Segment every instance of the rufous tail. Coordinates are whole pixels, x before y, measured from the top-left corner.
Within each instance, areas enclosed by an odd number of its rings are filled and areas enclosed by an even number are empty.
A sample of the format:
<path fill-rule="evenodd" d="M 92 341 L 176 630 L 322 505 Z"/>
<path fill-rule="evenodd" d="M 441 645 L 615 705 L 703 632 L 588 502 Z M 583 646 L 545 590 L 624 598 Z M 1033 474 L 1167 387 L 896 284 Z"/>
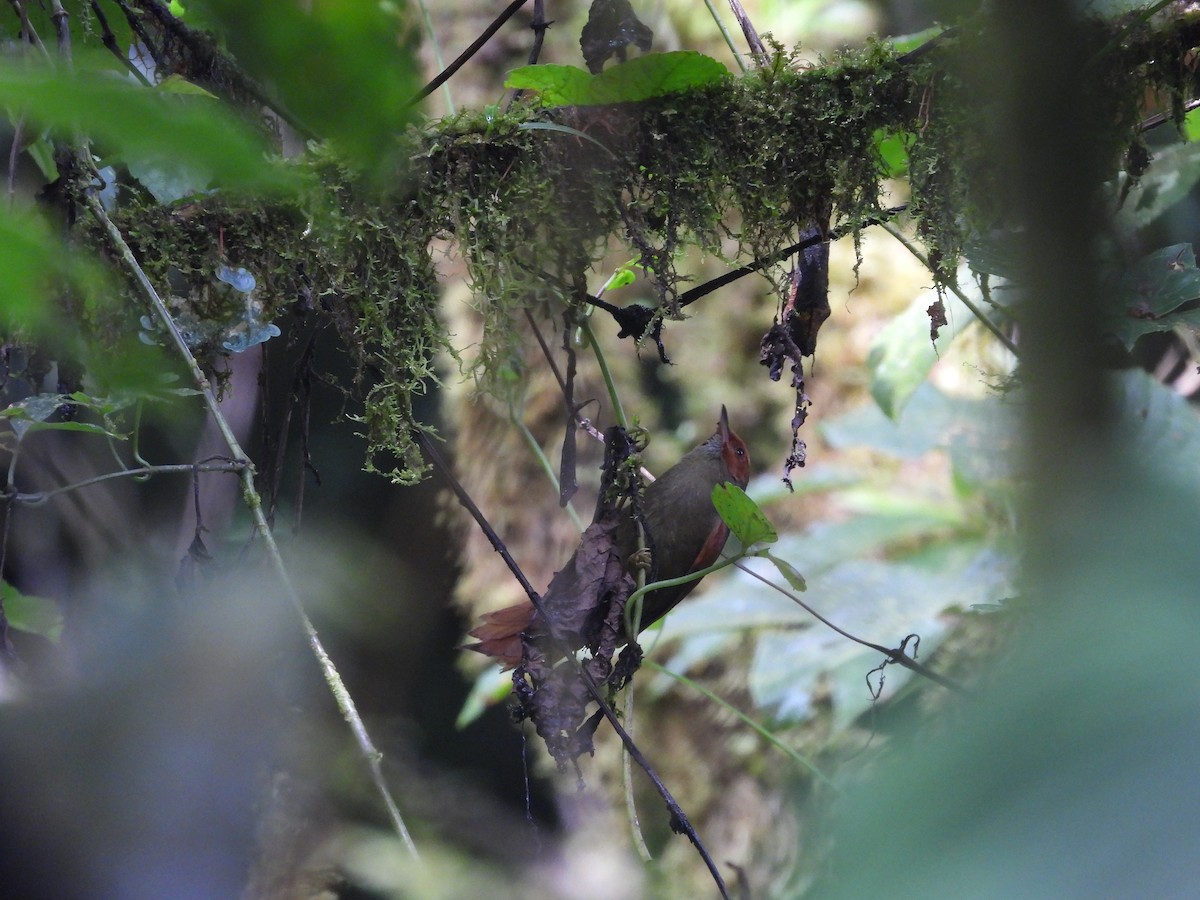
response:
<path fill-rule="evenodd" d="M 514 668 L 522 661 L 523 651 L 521 634 L 530 628 L 536 611 L 530 602 L 526 602 L 484 614 L 481 623 L 469 632 L 470 636 L 478 639 L 478 643 L 466 645 L 462 649 L 471 650 L 495 658 L 505 670 Z"/>

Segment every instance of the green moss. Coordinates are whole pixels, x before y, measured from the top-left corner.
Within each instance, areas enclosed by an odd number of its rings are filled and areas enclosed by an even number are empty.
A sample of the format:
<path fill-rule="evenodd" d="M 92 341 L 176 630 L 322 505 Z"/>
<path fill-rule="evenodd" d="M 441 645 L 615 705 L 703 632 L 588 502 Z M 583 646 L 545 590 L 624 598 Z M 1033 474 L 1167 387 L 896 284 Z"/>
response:
<path fill-rule="evenodd" d="M 736 238 L 741 256 L 768 256 L 814 225 L 851 228 L 878 211 L 884 167 L 876 141 L 880 133 L 909 135 L 911 208 L 940 280 L 952 278 L 966 240 L 1004 217 L 1003 186 L 997 183 L 988 102 L 970 78 L 970 64 L 987 35 L 966 31 L 916 62 L 902 62 L 882 43 L 806 70 L 781 51 L 765 69 L 690 92 L 636 104 L 468 112 L 415 129 L 402 139 L 411 165 L 385 197 L 319 147 L 305 160 L 313 188 L 304 196 L 284 201 L 216 195 L 167 207 L 128 208 L 118 221 L 154 284 L 199 318 L 221 323 L 233 313 L 207 288 L 218 265 L 245 266 L 258 277 L 265 321 L 307 305 L 334 324 L 356 364 L 370 468 L 407 483 L 419 478 L 424 468 L 413 441 L 412 399 L 434 378 L 432 361 L 438 350 L 458 351 L 437 318 L 438 287 L 428 245 L 437 237 L 450 237 L 460 248 L 484 330 L 472 373 L 482 389 L 499 393 L 521 390 L 520 313 L 542 303 L 582 306 L 586 271 L 616 235 L 647 269 L 657 289 L 658 318 L 679 317 L 677 261 L 687 247 L 718 254 L 725 236 Z M 1196 85 L 1183 57 L 1194 40 L 1135 25 L 1122 32 L 1110 65 L 1096 68 L 1102 132 L 1094 137 L 1116 161 L 1135 140 L 1141 97 L 1147 83 L 1169 93 L 1177 116 Z M 210 345 L 201 353 L 211 365 L 222 348 Z"/>

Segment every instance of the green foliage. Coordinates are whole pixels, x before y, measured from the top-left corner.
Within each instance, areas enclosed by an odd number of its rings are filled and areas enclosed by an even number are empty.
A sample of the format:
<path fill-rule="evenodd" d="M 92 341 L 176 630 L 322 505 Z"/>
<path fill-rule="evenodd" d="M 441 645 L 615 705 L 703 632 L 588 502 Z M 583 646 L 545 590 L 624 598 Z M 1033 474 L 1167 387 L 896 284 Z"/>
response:
<path fill-rule="evenodd" d="M 896 418 L 912 395 L 925 381 L 933 366 L 954 340 L 975 322 L 971 312 L 955 295 L 947 293 L 942 299 L 948 324 L 942 327 L 935 341 L 931 335 L 929 307 L 940 299 L 935 292 L 931 291 L 917 296 L 905 311 L 891 320 L 880 332 L 872 344 L 868 359 L 871 393 L 881 409 L 890 417 Z"/>
<path fill-rule="evenodd" d="M 60 238 L 53 234 L 40 216 L 20 209 L 9 209 L 0 220 L 0 268 L 5 286 L 0 293 L 0 328 L 8 335 L 23 333 L 31 337 L 44 337 L 49 326 L 58 324 L 55 309 L 58 291 L 65 286 L 85 296 L 95 294 L 104 282 L 103 276 L 85 261 L 68 252 Z"/>
<path fill-rule="evenodd" d="M 760 543 L 774 543 L 778 538 L 776 531 L 758 505 L 736 484 L 724 483 L 713 486 L 712 501 L 718 513 L 732 533 L 746 550 Z"/>
<path fill-rule="evenodd" d="M 386 163 L 395 159 L 396 138 L 413 119 L 412 99 L 418 89 L 414 55 L 417 32 L 405 6 L 393 2 L 349 4 L 328 0 L 306 3 L 290 0 L 265 3 L 246 3 L 239 0 L 197 0 L 191 5 L 207 12 L 231 52 L 250 71 L 275 87 L 283 106 L 309 131 L 335 143 L 354 164 L 383 176 Z"/>
<path fill-rule="evenodd" d="M 58 603 L 49 598 L 23 594 L 7 582 L 0 582 L 0 602 L 9 625 L 16 629 L 41 636 L 55 643 L 59 642 L 64 626 L 64 616 Z"/>
<path fill-rule="evenodd" d="M 212 24 L 242 64 L 266 74 L 287 112 L 330 144 L 312 144 L 304 165 L 268 163 L 262 136 L 229 113 L 216 95 L 253 107 L 252 85 L 200 32 L 175 33 L 185 71 L 149 91 L 113 74 L 115 60 L 77 53 L 78 77 L 31 65 L 8 64 L 0 72 L 0 99 L 35 114 L 55 134 L 88 133 L 104 162 L 123 162 L 149 186 L 152 176 L 183 172 L 194 187 L 220 186 L 221 195 L 193 198 L 184 208 L 124 206 L 116 216 L 143 266 L 180 316 L 212 327 L 195 329 L 201 358 L 210 368 L 225 351 L 223 336 L 246 310 L 229 308 L 210 287 L 220 265 L 245 266 L 260 282 L 261 322 L 271 323 L 301 294 L 322 299 L 359 368 L 379 372 L 362 390 L 370 463 L 408 482 L 422 471 L 412 440 L 411 400 L 432 379 L 431 355 L 441 347 L 457 352 L 434 314 L 437 291 L 428 242 L 451 236 L 463 253 L 484 327 L 474 374 L 485 389 L 509 396 L 523 385 L 518 318 L 535 296 L 576 305 L 584 273 L 614 232 L 622 231 L 655 293 L 657 317 L 679 316 L 677 259 L 689 245 L 717 253 L 730 228 L 746 255 L 766 256 L 814 222 L 853 226 L 879 207 L 880 180 L 908 169 L 917 220 L 939 279 L 947 280 L 977 221 L 997 211 L 969 197 L 988 147 L 968 66 L 979 40 L 969 30 L 944 43 L 938 61 L 900 64 L 892 50 L 880 43 L 803 70 L 784 52 L 762 69 L 734 79 L 716 62 L 696 53 L 649 54 L 595 76 L 549 65 L 516 70 L 512 83 L 540 91 L 539 106 L 464 114 L 399 135 L 412 116 L 405 102 L 415 90 L 411 54 L 396 50 L 412 37 L 411 25 L 394 4 L 367 5 L 353 12 L 332 3 L 243 4 L 214 0 L 189 5 L 188 22 Z M 920 310 L 914 310 L 880 340 L 873 391 L 896 414 L 936 357 L 919 335 Z M 1111 146 L 1123 148 L 1141 77 L 1180 89 L 1168 61 L 1104 73 L 1114 109 Z M 129 314 L 91 306 L 89 322 L 110 341 L 130 330 Z M 405 155 L 412 169 L 382 193 L 375 178 Z M 375 114 L 365 117 L 347 96 L 370 96 Z M 62 254 L 31 232 L 44 260 Z M 38 266 L 25 264 L 20 283 L 39 279 Z M 951 309 L 952 327 L 967 319 Z M 34 144 L 46 166 L 46 144 Z"/>
<path fill-rule="evenodd" d="M 1025 587 L 1036 597 L 1037 612 L 1023 623 L 1018 639 L 977 690 L 937 723 L 906 721 L 886 751 L 843 773 L 853 787 L 824 826 L 835 836 L 835 853 L 817 888 L 823 898 L 942 895 L 949 884 L 961 898 L 1086 896 L 1099 890 L 1111 896 L 1186 896 L 1196 882 L 1196 844 L 1190 818 L 1198 799 L 1188 760 L 1199 735 L 1191 708 L 1192 651 L 1198 634 L 1193 587 L 1200 575 L 1192 539 L 1200 525 L 1193 451 L 1163 433 L 1152 446 L 1142 445 L 1137 433 L 1163 430 L 1154 419 L 1166 403 L 1181 410 L 1178 423 L 1194 436 L 1197 416 L 1182 400 L 1139 373 L 1140 387 L 1122 386 L 1105 422 L 1117 425 L 1111 453 L 1087 455 L 1092 448 L 1071 447 L 1070 454 L 1088 459 L 1082 489 L 1063 504 L 1061 492 L 1029 496 L 1030 515 L 1052 539 L 1044 548 L 1033 544 Z"/>
<path fill-rule="evenodd" d="M 1154 222 L 1181 200 L 1200 182 L 1200 144 L 1192 142 L 1171 145 L 1156 150 L 1150 169 L 1133 183 L 1118 212 L 1119 220 L 1123 226 L 1134 228 L 1144 227 Z"/>
<path fill-rule="evenodd" d="M 19 441 L 32 432 L 50 430 L 80 432 L 122 439 L 124 435 L 92 423 L 77 421 L 71 419 L 48 421 L 59 411 L 69 406 L 87 405 L 88 399 L 85 395 L 37 394 L 10 404 L 0 411 L 0 417 L 4 418 Z"/>
<path fill-rule="evenodd" d="M 689 91 L 717 83 L 729 77 L 728 69 L 718 61 L 693 51 L 674 51 L 640 56 L 609 68 L 595 75 L 576 67 L 547 64 L 523 67 L 513 70 L 505 81 L 505 87 L 536 91 L 541 103 L 547 106 L 590 105 L 639 102 L 678 92 Z"/>
<path fill-rule="evenodd" d="M 1169 331 L 1177 327 L 1200 328 L 1200 310 L 1191 307 L 1200 297 L 1200 272 L 1197 268 L 1195 254 L 1190 244 L 1181 244 L 1159 249 L 1125 269 L 1120 275 L 1120 287 L 1113 297 L 1113 309 L 1108 324 L 1110 330 L 1129 348 L 1143 335 L 1154 332 Z"/>
<path fill-rule="evenodd" d="M 780 573 L 794 590 L 806 590 L 804 601 L 839 626 L 868 640 L 895 648 L 910 632 L 920 635 L 919 659 L 930 660 L 968 610 L 1013 595 L 1014 562 L 1004 534 L 995 527 L 1012 501 L 1012 459 L 1017 428 L 1011 408 L 1020 402 L 998 394 L 979 400 L 950 399 L 925 383 L 893 421 L 869 403 L 821 425 L 822 435 L 835 450 L 875 450 L 880 461 L 859 468 L 828 471 L 828 464 L 810 467 L 804 482 L 813 490 L 825 490 L 842 513 L 833 520 L 823 519 L 798 532 L 784 533 L 761 562 L 756 554 L 743 563 L 764 578 Z M 747 682 L 754 700 L 782 725 L 813 720 L 832 710 L 827 721 L 836 737 L 874 703 L 866 675 L 882 661 L 877 652 L 852 642 L 819 623 L 789 596 L 740 571 L 674 611 L 666 622 L 666 634 L 677 639 L 667 666 L 679 671 L 720 654 L 743 635 L 751 635 L 754 649 Z M 950 455 L 954 491 L 943 484 L 903 481 L 884 471 L 888 461 L 911 463 L 935 452 Z M 886 670 L 886 696 L 892 696 L 915 677 L 908 670 Z M 805 573 L 795 584 L 790 574 Z"/>
<path fill-rule="evenodd" d="M 200 188 L 212 185 L 268 192 L 296 188 L 295 170 L 271 164 L 264 155 L 267 143 L 246 122 L 207 97 L 146 89 L 113 73 L 105 57 L 79 55 L 73 72 L 27 61 L 0 60 L 0 104 L 26 114 L 63 140 L 84 132 L 97 142 L 105 163 L 141 161 L 171 173 L 185 172 Z"/>

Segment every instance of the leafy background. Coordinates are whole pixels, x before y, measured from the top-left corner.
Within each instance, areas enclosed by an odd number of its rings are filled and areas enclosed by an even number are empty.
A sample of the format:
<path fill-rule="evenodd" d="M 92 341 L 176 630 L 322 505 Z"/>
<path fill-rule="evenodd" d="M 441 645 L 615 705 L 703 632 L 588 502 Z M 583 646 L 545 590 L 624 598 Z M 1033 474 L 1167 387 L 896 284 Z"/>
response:
<path fill-rule="evenodd" d="M 960 700 L 894 666 L 872 676 L 880 657 L 831 633 L 789 600 L 739 572 L 717 575 L 645 641 L 661 670 L 640 674 L 636 734 L 723 859 L 743 860 L 754 894 L 1068 895 L 1185 892 L 1196 880 L 1187 748 L 1195 744 L 1187 665 L 1194 633 L 1195 412 L 1182 397 L 1141 371 L 1059 373 L 1032 345 L 1019 389 L 1013 359 L 949 296 L 947 329 L 929 343 L 930 276 L 892 236 L 868 234 L 858 271 L 850 240 L 834 245 L 830 265 L 832 311 L 810 381 L 809 462 L 789 495 L 777 478 L 789 442 L 790 396 L 761 377 L 755 354 L 773 303 L 765 281 L 739 288 L 668 331 L 677 365 L 667 369 L 600 332 L 625 387 L 654 436 L 649 459 L 660 470 L 704 434 L 721 401 L 750 442 L 757 469 L 749 490 L 781 532 L 772 550 L 805 577 L 804 600 L 849 631 L 891 645 L 919 633 L 921 659 L 976 691 Z M 342 416 L 361 410 L 333 388 L 315 388 L 309 447 L 322 484 L 280 494 L 285 560 L 384 753 L 387 774 L 426 861 L 418 867 L 390 829 L 283 597 L 250 547 L 251 524 L 231 487 L 206 511 L 205 558 L 195 551 L 189 479 L 83 489 L 41 506 L 8 507 L 4 602 L 24 668 L 5 673 L 0 768 L 14 840 L 2 859 L 27 896 L 70 896 L 75 870 L 91 873 L 94 896 L 239 895 L 249 877 L 258 896 L 302 895 L 295 872 L 379 896 L 674 895 L 712 890 L 696 859 L 646 798 L 638 802 L 655 864 L 635 862 L 620 804 L 618 748 L 606 743 L 583 775 L 605 800 L 584 800 L 533 758 L 532 826 L 524 820 L 522 744 L 501 706 L 471 705 L 495 680 L 454 651 L 473 611 L 508 601 L 514 588 L 483 569 L 490 551 L 451 552 L 464 538 L 428 484 L 400 489 L 360 472 L 363 448 Z M 13 55 L 0 70 L 0 95 L 22 141 L 0 230 L 0 283 L 9 342 L 5 358 L 10 490 L 42 491 L 100 473 L 111 446 L 172 462 L 204 457 L 205 418 L 176 360 L 126 332 L 106 351 L 89 344 L 89 329 L 130 298 L 113 288 L 112 262 L 71 249 L 29 198 L 59 174 L 53 142 L 88 134 L 99 166 L 139 179 L 157 204 L 209 189 L 304 203 L 312 184 L 304 167 L 264 155 L 268 140 L 242 101 L 258 79 L 276 91 L 301 155 L 314 135 L 380 185 L 395 164 L 393 135 L 416 120 L 405 104 L 436 66 L 421 16 L 399 5 L 191 3 L 182 21 L 215 31 L 245 72 L 212 68 L 197 92 L 170 78 L 149 90 L 100 49 L 90 4 L 68 4 L 74 68 L 51 70 Z M 1091 263 L 1078 329 L 1097 321 L 1134 357 L 1167 332 L 1194 346 L 1196 145 L 1167 128 L 1154 133 L 1154 164 L 1112 216 L 1135 252 L 1091 255 L 1064 238 L 1060 254 Z M 518 399 L 473 399 L 447 359 L 441 387 L 417 401 L 419 413 L 455 435 L 465 477 L 508 484 L 526 508 L 480 493 L 535 572 L 554 571 L 574 537 L 511 418 L 522 420 L 550 455 L 562 431 L 547 426 L 555 391 L 533 382 Z M 759 25 L 816 53 L 873 33 L 917 31 L 941 9 L 909 14 L 883 3 L 749 4 Z M 529 37 L 518 21 L 448 86 L 455 107 L 498 104 L 507 72 L 524 63 Z M 1020 313 L 1009 280 L 1029 270 L 1020 235 L 996 235 L 968 251 L 969 266 L 994 278 L 966 299 Z M 662 49 L 702 50 L 735 69 L 704 15 L 666 2 L 646 16 Z M 74 347 L 88 369 L 75 420 L 60 420 L 66 393 L 20 347 Z M 278 407 L 253 408 L 256 365 L 237 359 L 226 407 L 262 456 L 258 415 L 279 428 Z M 286 396 L 303 349 L 300 326 L 278 317 L 285 334 L 266 343 L 268 397 Z M 467 44 L 490 16 L 438 4 L 430 19 L 444 56 Z M 450 250 L 440 259 L 445 317 L 460 334 L 473 335 L 461 260 Z M 544 60 L 576 66 L 582 7 L 554 23 Z M 1079 426 L 1052 403 L 1092 381 L 1104 427 Z M 322 374 L 353 380 L 328 332 L 316 336 Z M 118 4 L 102 3 L 119 46 L 134 38 Z M 48 9 L 30 4 L 27 14 L 53 55 Z M 593 290 L 630 256 L 617 246 L 594 274 Z M 697 689 L 697 683 L 764 728 L 766 737 Z M 716 260 L 688 258 L 698 280 L 722 269 Z M 293 455 L 279 478 L 298 485 L 305 468 Z M 6 8 L 5 33 L 15 40 L 20 21 Z M 1051 331 L 1063 349 L 1084 337 Z"/>

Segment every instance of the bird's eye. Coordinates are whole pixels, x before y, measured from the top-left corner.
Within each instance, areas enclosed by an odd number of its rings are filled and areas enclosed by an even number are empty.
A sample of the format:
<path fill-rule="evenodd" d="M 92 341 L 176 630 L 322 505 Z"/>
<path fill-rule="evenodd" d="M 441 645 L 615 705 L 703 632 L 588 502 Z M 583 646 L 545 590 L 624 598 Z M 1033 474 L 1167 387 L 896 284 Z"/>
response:
<path fill-rule="evenodd" d="M 745 456 L 746 452 L 744 448 L 736 448 L 735 452 L 739 456 Z"/>

